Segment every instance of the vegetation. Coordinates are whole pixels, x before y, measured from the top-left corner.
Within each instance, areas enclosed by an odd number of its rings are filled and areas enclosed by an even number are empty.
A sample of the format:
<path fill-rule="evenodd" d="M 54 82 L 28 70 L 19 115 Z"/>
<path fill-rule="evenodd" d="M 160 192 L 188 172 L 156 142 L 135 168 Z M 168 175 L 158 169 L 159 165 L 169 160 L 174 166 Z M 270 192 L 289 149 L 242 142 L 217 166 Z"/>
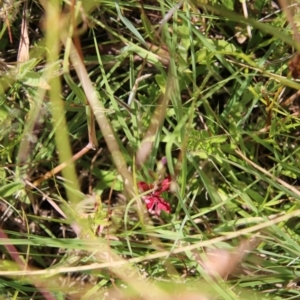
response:
<path fill-rule="evenodd" d="M 299 130 L 299 56 L 293 54 L 300 50 L 298 1 L 291 2 L 279 1 L 281 6 L 270 0 L 244 1 L 125 1 L 22 1 L 2 0 L 0 4 L 0 183 L 0 254 L 0 298 L 10 299 L 299 299 L 298 273 L 300 248 L 299 207 L 300 194 L 298 177 L 300 173 Z"/>

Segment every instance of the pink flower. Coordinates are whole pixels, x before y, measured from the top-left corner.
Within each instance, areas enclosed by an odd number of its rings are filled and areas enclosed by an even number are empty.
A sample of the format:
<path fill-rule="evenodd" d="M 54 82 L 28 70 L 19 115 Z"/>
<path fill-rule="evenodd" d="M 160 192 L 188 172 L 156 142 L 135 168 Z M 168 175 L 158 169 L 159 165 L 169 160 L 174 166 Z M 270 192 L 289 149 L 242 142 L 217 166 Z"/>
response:
<path fill-rule="evenodd" d="M 142 199 L 145 201 L 147 209 L 150 213 L 159 216 L 162 210 L 168 212 L 166 213 L 170 213 L 170 204 L 167 202 L 160 196 L 162 192 L 168 191 L 170 186 L 171 180 L 170 176 L 167 176 L 159 185 L 149 184 L 148 184 L 144 182 L 140 182 L 139 181 L 138 186 L 142 193 L 143 192 L 150 191 L 148 195 L 142 196 Z"/>

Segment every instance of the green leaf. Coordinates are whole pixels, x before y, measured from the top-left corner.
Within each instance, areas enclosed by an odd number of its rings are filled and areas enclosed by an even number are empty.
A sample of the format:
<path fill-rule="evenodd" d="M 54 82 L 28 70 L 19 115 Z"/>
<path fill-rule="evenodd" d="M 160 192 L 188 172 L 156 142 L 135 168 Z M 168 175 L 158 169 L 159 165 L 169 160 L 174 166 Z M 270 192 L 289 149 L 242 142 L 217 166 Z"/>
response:
<path fill-rule="evenodd" d="M 118 2 L 119 1 L 115 1 L 115 4 L 117 12 L 119 17 L 127 28 L 137 37 L 139 41 L 146 45 L 146 43 L 144 39 L 136 29 L 133 25 L 127 18 L 123 16 L 120 10 L 120 8 Z"/>
<path fill-rule="evenodd" d="M 145 29 L 151 41 L 154 41 L 154 31 L 152 27 L 151 23 L 148 18 L 146 14 L 145 15 L 144 10 L 142 10 L 141 18 L 143 25 L 143 26 Z"/>
<path fill-rule="evenodd" d="M 237 51 L 236 47 L 234 46 L 235 45 L 224 40 L 217 40 L 207 39 L 207 42 L 213 46 L 216 52 L 215 53 L 221 53 L 227 54 L 232 53 Z M 211 57 L 207 57 L 209 56 L 207 55 L 211 56 L 212 53 L 214 53 L 214 52 L 209 52 L 209 48 L 208 50 L 207 47 L 204 47 L 195 53 L 196 57 L 196 61 L 199 63 L 205 64 L 207 63 L 207 59 L 211 60 Z"/>
<path fill-rule="evenodd" d="M 37 59 L 33 58 L 33 59 L 27 61 L 19 64 L 18 66 L 18 70 L 17 79 L 20 80 L 25 76 L 26 76 L 28 72 L 32 70 L 37 64 Z"/>
<path fill-rule="evenodd" d="M 234 2 L 236 1 L 232 0 L 223 0 L 222 3 L 226 8 L 230 10 L 234 10 Z M 241 0 L 244 1 L 246 0 Z"/>
<path fill-rule="evenodd" d="M 136 53 L 138 55 L 144 59 L 146 59 L 152 64 L 153 64 L 158 67 L 162 67 L 160 59 L 160 56 L 156 54 L 141 47 L 134 44 L 129 44 L 131 45 L 125 46 L 126 47 L 122 48 L 121 53 L 132 52 Z"/>
<path fill-rule="evenodd" d="M 23 184 L 19 182 L 13 182 L 2 186 L 1 188 L 0 186 L 0 197 L 4 198 L 12 195 L 19 191 L 24 189 L 24 184 Z"/>
<path fill-rule="evenodd" d="M 165 93 L 166 89 L 166 81 L 164 76 L 160 74 L 156 74 L 158 75 L 155 75 L 155 79 L 160 88 L 162 93 Z"/>
<path fill-rule="evenodd" d="M 38 73 L 33 71 L 29 71 L 28 73 L 27 71 L 26 77 L 22 79 L 22 83 L 29 86 L 34 87 L 36 87 L 48 90 L 50 87 L 47 82 L 43 77 L 42 73 Z"/>

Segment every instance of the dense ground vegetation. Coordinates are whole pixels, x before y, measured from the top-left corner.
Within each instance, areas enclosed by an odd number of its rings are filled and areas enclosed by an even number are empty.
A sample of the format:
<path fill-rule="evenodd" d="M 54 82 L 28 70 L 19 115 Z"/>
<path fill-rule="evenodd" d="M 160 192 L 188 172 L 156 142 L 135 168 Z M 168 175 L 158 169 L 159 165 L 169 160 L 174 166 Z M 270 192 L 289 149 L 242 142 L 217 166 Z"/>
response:
<path fill-rule="evenodd" d="M 299 207 L 300 196 L 299 108 L 300 70 L 299 1 L 191 1 L 58 1 L 4 1 L 0 2 L 0 233 L 0 299 L 300 299 L 298 268 L 300 248 Z"/>

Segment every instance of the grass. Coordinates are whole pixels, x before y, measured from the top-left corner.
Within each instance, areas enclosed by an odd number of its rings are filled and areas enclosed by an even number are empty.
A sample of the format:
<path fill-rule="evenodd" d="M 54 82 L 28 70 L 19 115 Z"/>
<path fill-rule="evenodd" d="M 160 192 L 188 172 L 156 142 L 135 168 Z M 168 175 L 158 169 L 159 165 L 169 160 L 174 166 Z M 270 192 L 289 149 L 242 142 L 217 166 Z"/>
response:
<path fill-rule="evenodd" d="M 299 230 L 299 141 L 298 56 L 293 54 L 299 47 L 297 32 L 299 14 L 297 1 L 289 6 L 282 0 L 282 9 L 270 1 L 248 1 L 244 7 L 241 2 L 227 1 L 220 5 L 215 1 L 182 1 L 177 4 L 170 1 L 86 1 L 73 3 L 57 1 L 29 1 L 25 3 L 0 4 L 1 32 L 0 61 L 0 164 L 1 234 L 0 245 L 0 294 L 3 299 L 217 299 L 298 299 L 300 295 L 298 284 Z M 159 195 L 171 206 L 170 213 L 164 211 L 156 217 L 145 211 L 145 197 L 158 199 L 153 195 L 167 175 L 171 176 L 170 188 Z M 151 185 L 147 191 L 138 189 L 142 181 Z M 27 20 L 22 13 L 23 8 L 27 14 Z"/>

